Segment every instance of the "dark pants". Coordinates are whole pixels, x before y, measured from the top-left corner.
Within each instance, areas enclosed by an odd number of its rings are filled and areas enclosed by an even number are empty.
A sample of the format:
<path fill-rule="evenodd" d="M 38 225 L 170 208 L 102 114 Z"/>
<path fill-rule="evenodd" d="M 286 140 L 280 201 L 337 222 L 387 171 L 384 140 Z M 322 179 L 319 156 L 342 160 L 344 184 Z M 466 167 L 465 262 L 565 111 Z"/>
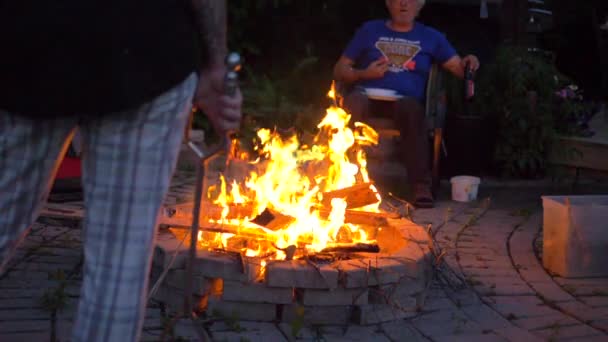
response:
<path fill-rule="evenodd" d="M 431 182 L 429 168 L 429 149 L 428 134 L 424 108 L 416 99 L 409 97 L 405 97 L 397 101 L 381 101 L 371 100 L 364 94 L 359 91 L 355 90 L 347 95 L 344 99 L 344 107 L 352 116 L 351 121 L 359 121 L 364 122 L 371 117 L 387 116 L 392 118 L 401 136 L 401 145 L 399 151 L 402 162 L 404 160 L 408 175 L 408 180 L 411 185 L 418 184 L 430 185 Z"/>

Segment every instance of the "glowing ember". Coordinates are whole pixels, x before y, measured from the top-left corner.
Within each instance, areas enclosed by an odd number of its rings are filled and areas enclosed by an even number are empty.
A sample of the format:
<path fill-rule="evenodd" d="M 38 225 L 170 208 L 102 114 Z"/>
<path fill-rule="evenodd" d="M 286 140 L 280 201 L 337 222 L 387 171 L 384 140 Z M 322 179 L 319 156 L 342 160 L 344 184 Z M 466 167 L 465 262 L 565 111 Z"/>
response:
<path fill-rule="evenodd" d="M 210 187 L 208 193 L 209 200 L 222 208 L 222 219 L 213 223 L 238 227 L 239 233 L 254 232 L 262 236 L 267 243 L 249 244 L 240 247 L 240 251 L 246 256 L 269 255 L 269 258 L 284 259 L 289 246 L 295 246 L 302 252 L 298 254 L 319 252 L 330 246 L 345 242 L 350 243 L 371 242 L 362 227 L 345 222 L 345 213 L 349 204 L 345 198 L 333 198 L 323 201 L 324 194 L 356 185 L 370 182 L 366 167 L 366 160 L 362 145 L 378 144 L 378 135 L 372 128 L 362 123 L 356 122 L 354 131 L 348 126 L 351 116 L 339 107 L 331 106 L 318 126 L 319 131 L 311 145 L 303 145 L 295 135 L 282 138 L 277 132 L 266 129 L 259 129 L 256 140 L 258 157 L 252 164 L 256 167 L 242 183 L 232 182 L 229 186 L 222 175 L 219 187 Z M 282 226 L 269 229 L 249 222 L 265 211 L 287 218 Z M 204 244 L 227 248 L 231 239 L 240 235 L 218 233 L 212 242 L 202 233 L 200 237 Z M 367 190 L 375 193 L 374 203 L 351 209 L 377 213 L 381 196 L 371 184 Z M 251 214 L 240 218 L 229 218 L 229 213 L 235 205 L 249 205 Z M 333 97 L 335 93 L 333 87 L 328 96 Z"/>

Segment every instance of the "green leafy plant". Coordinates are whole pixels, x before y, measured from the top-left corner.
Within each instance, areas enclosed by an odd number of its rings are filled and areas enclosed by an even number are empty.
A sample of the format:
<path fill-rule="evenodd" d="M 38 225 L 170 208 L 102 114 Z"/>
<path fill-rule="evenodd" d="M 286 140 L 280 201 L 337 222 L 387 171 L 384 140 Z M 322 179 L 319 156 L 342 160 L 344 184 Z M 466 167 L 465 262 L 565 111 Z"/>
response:
<path fill-rule="evenodd" d="M 239 316 L 237 312 L 232 312 L 230 316 L 225 319 L 225 322 L 228 328 L 233 331 L 239 333 L 245 331 L 246 329 L 241 326 L 240 323 Z"/>
<path fill-rule="evenodd" d="M 241 53 L 243 60 L 243 72 L 241 72 L 241 87 L 245 100 L 243 113 L 249 116 L 243 128 L 242 135 L 249 134 L 260 126 L 286 128 L 296 127 L 299 131 L 314 129 L 312 118 L 318 117 L 319 108 L 323 111 L 323 102 L 332 78 L 331 68 L 356 30 L 365 20 L 386 14 L 384 2 L 354 2 L 346 0 L 260 0 L 258 1 L 234 1 L 228 3 L 229 39 L 230 49 Z M 202 116 L 195 121 L 196 125 L 209 130 L 208 124 Z M 343 16 L 345 7 L 349 7 L 349 16 Z"/>
<path fill-rule="evenodd" d="M 595 113 L 592 104 L 586 101 L 583 96 L 583 91 L 573 84 L 568 84 L 555 92 L 554 110 L 555 124 L 556 131 L 561 135 L 570 136 L 590 136 L 595 133 L 588 128 L 588 123 Z"/>
<path fill-rule="evenodd" d="M 295 129 L 296 132 L 314 132 L 317 123 L 323 113 L 323 109 L 328 103 L 308 103 L 300 96 L 304 92 L 302 88 L 308 85 L 300 83 L 301 75 L 308 72 L 317 62 L 317 57 L 310 55 L 301 59 L 292 70 L 287 72 L 273 71 L 266 73 L 255 72 L 252 68 L 246 67 L 242 75 L 241 90 L 243 94 L 243 111 L 244 119 L 238 135 L 240 144 L 239 148 L 246 151 L 251 150 L 251 145 L 256 135 L 257 130 L 261 128 L 276 128 L 282 130 Z M 212 144 L 219 142 L 219 138 L 204 113 L 198 112 L 194 115 L 193 128 L 204 130 L 207 143 Z M 325 86 L 329 89 L 329 81 Z M 324 85 L 315 85 L 319 88 Z"/>
<path fill-rule="evenodd" d="M 305 323 L 305 311 L 304 307 L 300 306 L 299 305 L 296 309 L 296 314 L 294 320 L 290 323 L 291 331 L 291 335 L 293 338 L 297 338 L 304 327 Z"/>
<path fill-rule="evenodd" d="M 51 328 L 50 339 L 52 342 L 57 340 L 56 334 L 57 328 L 57 314 L 67 307 L 69 298 L 66 289 L 68 283 L 64 271 L 60 269 L 49 275 L 49 278 L 58 282 L 56 287 L 47 289 L 42 296 L 40 300 L 42 309 L 50 312 L 51 317 Z"/>
<path fill-rule="evenodd" d="M 474 106 L 478 111 L 490 111 L 497 115 L 499 127 L 494 158 L 505 174 L 513 176 L 532 177 L 542 176 L 547 167 L 547 154 L 556 134 L 553 115 L 553 102 L 556 90 L 565 80 L 551 61 L 544 57 L 530 53 L 527 49 L 513 46 L 502 46 L 497 51 L 495 62 L 485 68 L 479 80 L 479 89 Z"/>
<path fill-rule="evenodd" d="M 311 108 L 302 102 L 300 98 L 302 93 L 300 78 L 305 73 L 317 62 L 317 57 L 309 55 L 300 59 L 291 71 L 283 73 L 278 72 L 257 74 L 252 71 L 248 72 L 249 77 L 243 85 L 244 93 L 244 99 L 243 110 L 245 114 L 254 118 L 257 123 L 264 127 L 270 127 L 277 126 L 283 128 L 291 128 L 299 119 L 298 115 L 303 112 L 309 111 Z"/>

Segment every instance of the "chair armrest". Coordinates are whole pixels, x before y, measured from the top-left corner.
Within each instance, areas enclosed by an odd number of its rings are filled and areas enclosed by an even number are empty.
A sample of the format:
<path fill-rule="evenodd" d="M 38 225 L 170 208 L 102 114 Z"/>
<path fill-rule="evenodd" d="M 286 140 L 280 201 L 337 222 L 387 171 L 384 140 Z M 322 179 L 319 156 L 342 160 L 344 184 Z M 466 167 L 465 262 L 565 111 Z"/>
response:
<path fill-rule="evenodd" d="M 445 126 L 446 104 L 446 97 L 445 86 L 443 80 L 443 74 L 438 65 L 434 63 L 429 73 L 429 77 L 427 82 L 426 93 L 425 113 L 429 127 L 430 128 L 442 128 Z"/>

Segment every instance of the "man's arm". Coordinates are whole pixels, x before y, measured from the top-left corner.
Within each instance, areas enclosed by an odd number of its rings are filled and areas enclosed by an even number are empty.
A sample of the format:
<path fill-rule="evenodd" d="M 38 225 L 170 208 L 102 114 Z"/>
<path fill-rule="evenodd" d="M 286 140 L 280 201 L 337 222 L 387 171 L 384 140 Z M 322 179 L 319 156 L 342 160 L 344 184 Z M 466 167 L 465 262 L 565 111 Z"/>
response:
<path fill-rule="evenodd" d="M 227 11 L 226 0 L 192 0 L 194 10 L 199 32 L 202 42 L 209 54 L 209 67 L 223 65 L 225 56 L 227 55 Z"/>
<path fill-rule="evenodd" d="M 457 55 L 455 55 L 442 64 L 442 67 L 460 79 L 464 79 L 464 68 L 468 62 L 473 71 L 476 71 L 479 67 L 479 61 L 476 56 L 472 55 L 468 55 L 463 58 Z"/>
<path fill-rule="evenodd" d="M 334 68 L 334 76 L 336 80 L 344 82 L 348 84 L 361 80 L 379 78 L 383 77 L 388 68 L 388 63 L 385 58 L 381 58 L 373 62 L 365 69 L 355 69 L 353 60 L 345 56 L 341 56 Z"/>
<path fill-rule="evenodd" d="M 192 0 L 192 6 L 195 14 L 202 43 L 209 55 L 209 63 L 203 67 L 199 74 L 199 83 L 193 101 L 194 105 L 204 111 L 218 133 L 222 134 L 227 131 L 238 129 L 242 115 L 241 111 L 242 97 L 239 88 L 234 96 L 228 96 L 224 94 L 224 80 L 226 69 L 224 62 L 227 51 L 227 29 L 226 0 Z"/>
<path fill-rule="evenodd" d="M 342 81 L 348 84 L 355 82 L 361 78 L 360 75 L 361 70 L 353 69 L 354 61 L 347 57 L 341 56 L 334 68 L 334 78 L 339 81 Z"/>

